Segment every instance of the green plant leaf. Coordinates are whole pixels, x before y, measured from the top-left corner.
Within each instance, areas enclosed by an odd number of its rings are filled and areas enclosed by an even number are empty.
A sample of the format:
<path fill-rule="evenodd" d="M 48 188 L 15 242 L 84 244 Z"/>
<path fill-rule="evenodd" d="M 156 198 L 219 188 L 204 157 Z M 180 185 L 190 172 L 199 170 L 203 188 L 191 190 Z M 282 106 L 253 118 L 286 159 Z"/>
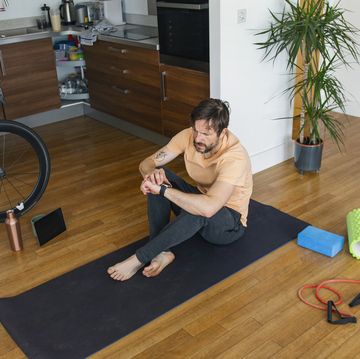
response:
<path fill-rule="evenodd" d="M 300 127 L 301 133 L 309 124 L 310 132 L 310 139 L 315 143 L 321 140 L 321 128 L 325 129 L 333 140 L 339 145 L 343 143 L 343 135 L 342 124 L 331 115 L 331 111 L 338 109 L 344 112 L 346 100 L 343 87 L 339 80 L 335 76 L 335 69 L 340 65 L 350 66 L 351 62 L 359 63 L 359 47 L 358 42 L 359 30 L 347 21 L 344 17 L 345 10 L 340 8 L 339 3 L 331 6 L 328 1 L 304 0 L 301 5 L 299 1 L 285 0 L 285 6 L 280 14 L 269 10 L 271 22 L 268 28 L 258 32 L 256 36 L 267 37 L 264 41 L 255 43 L 260 50 L 264 51 L 263 60 L 276 61 L 280 54 L 285 52 L 287 56 L 287 68 L 292 78 L 292 84 L 282 92 L 287 93 L 292 103 L 296 96 L 301 96 L 302 108 L 300 116 L 302 120 Z M 298 54 L 301 54 L 302 62 L 298 63 Z"/>

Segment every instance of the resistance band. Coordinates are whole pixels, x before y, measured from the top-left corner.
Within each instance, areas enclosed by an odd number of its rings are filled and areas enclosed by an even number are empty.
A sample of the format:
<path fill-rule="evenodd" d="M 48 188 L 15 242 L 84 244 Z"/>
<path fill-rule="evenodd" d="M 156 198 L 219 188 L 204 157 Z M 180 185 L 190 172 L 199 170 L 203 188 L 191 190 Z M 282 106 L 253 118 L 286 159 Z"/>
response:
<path fill-rule="evenodd" d="M 336 305 L 337 306 L 343 303 L 341 295 L 338 291 L 331 287 L 326 284 L 335 283 L 345 283 L 360 284 L 360 280 L 344 279 L 333 279 L 324 281 L 319 284 L 307 284 L 301 287 L 298 291 L 298 296 L 300 300 L 311 307 L 322 310 L 327 311 L 328 315 L 328 320 L 330 323 L 337 324 L 356 323 L 356 318 L 351 314 L 343 312 L 337 309 Z M 315 297 L 322 305 L 312 303 L 305 299 L 303 295 L 303 290 L 312 288 L 311 289 L 315 288 Z M 320 295 L 320 289 L 325 289 L 333 293 L 337 296 L 337 300 L 335 302 L 330 300 L 326 302 Z M 360 293 L 352 301 L 349 305 L 354 306 L 360 303 Z M 332 314 L 333 312 L 337 313 L 340 317 L 340 319 L 335 321 L 332 320 Z"/>

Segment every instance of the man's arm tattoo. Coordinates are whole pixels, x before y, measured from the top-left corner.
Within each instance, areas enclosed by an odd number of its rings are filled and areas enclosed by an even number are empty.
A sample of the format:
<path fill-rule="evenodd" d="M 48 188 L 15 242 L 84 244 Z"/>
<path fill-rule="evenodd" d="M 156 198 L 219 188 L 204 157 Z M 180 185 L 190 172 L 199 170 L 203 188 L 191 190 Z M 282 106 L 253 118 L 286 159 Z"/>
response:
<path fill-rule="evenodd" d="M 167 155 L 168 154 L 164 151 L 162 150 L 158 152 L 155 155 L 155 160 L 160 162 L 166 159 Z"/>

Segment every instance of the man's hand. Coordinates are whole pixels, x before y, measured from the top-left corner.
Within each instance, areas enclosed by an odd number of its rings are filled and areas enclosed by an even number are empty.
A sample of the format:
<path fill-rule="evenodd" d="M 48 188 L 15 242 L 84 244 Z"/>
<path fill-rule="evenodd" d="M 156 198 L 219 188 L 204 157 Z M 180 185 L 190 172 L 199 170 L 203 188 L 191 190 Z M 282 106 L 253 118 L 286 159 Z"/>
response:
<path fill-rule="evenodd" d="M 141 184 L 140 189 L 144 195 L 149 194 L 149 193 L 158 195 L 160 191 L 161 186 L 157 184 L 152 182 L 152 181 L 145 179 L 144 179 Z"/>
<path fill-rule="evenodd" d="M 170 183 L 166 177 L 164 169 L 161 168 L 159 169 L 156 168 L 153 172 L 144 176 L 144 180 L 147 180 L 153 183 L 154 184 L 160 185 L 164 183 L 170 185 Z"/>
<path fill-rule="evenodd" d="M 140 187 L 140 189 L 144 195 L 149 194 L 147 193 L 158 194 L 160 189 L 160 185 L 164 183 L 165 183 L 171 186 L 171 185 L 167 178 L 165 174 L 165 172 L 162 168 L 158 169 L 156 167 L 152 173 L 145 175 Z M 156 188 L 158 188 L 158 190 L 156 193 Z"/>
<path fill-rule="evenodd" d="M 166 192 L 166 198 L 188 212 L 195 215 L 200 215 L 209 218 L 211 217 L 224 206 L 230 197 L 234 189 L 234 185 L 224 182 L 215 182 L 206 194 L 194 193 L 185 193 L 176 189 L 171 189 Z M 151 193 L 155 195 L 159 195 L 161 186 L 148 180 L 144 179 L 140 188 L 144 195 Z"/>

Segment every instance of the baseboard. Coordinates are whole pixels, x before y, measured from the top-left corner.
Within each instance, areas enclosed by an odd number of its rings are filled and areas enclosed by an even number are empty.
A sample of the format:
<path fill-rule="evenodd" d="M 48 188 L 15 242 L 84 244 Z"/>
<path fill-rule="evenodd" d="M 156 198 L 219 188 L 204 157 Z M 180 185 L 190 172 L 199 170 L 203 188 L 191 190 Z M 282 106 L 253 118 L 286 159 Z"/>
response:
<path fill-rule="evenodd" d="M 16 119 L 16 121 L 20 122 L 32 128 L 57 122 L 85 115 L 128 133 L 146 140 L 164 146 L 169 140 L 169 138 L 155 132 L 127 122 L 116 117 L 94 109 L 87 103 L 83 102 L 79 102 L 75 103 L 69 103 L 63 106 L 59 109 L 44 112 Z"/>
<path fill-rule="evenodd" d="M 169 142 L 169 138 L 157 133 L 139 126 L 135 125 L 111 115 L 105 113 L 94 109 L 90 107 L 85 107 L 85 115 L 119 129 L 130 134 L 146 140 L 163 146 Z"/>
<path fill-rule="evenodd" d="M 20 122 L 32 128 L 61 121 L 84 115 L 84 108 L 89 107 L 81 103 L 75 103 L 73 104 L 66 105 L 58 109 L 44 112 L 16 119 L 17 122 Z"/>
<path fill-rule="evenodd" d="M 263 170 L 267 169 L 271 167 L 287 160 L 293 157 L 294 150 L 294 146 L 293 142 L 290 138 L 289 140 L 283 143 L 278 145 L 259 152 L 258 153 L 250 154 L 251 161 L 252 165 L 252 170 L 254 174 Z"/>

